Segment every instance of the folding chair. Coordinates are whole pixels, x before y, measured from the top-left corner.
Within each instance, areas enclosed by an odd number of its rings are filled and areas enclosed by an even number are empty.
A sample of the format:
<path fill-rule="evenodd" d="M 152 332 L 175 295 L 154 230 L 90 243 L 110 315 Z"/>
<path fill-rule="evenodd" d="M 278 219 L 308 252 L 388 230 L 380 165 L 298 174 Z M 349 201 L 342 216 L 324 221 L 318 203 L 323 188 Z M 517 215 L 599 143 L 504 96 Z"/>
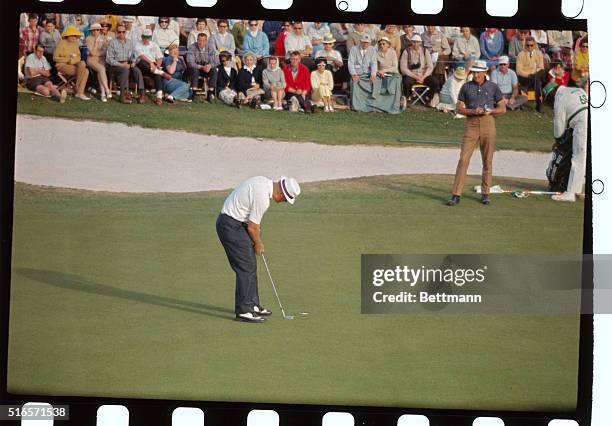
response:
<path fill-rule="evenodd" d="M 427 106 L 427 102 L 424 98 L 425 96 L 430 90 L 428 86 L 420 84 L 416 84 L 412 86 L 412 95 L 415 99 L 414 100 L 411 104 L 411 106 L 413 106 L 419 102 L 424 106 Z"/>
<path fill-rule="evenodd" d="M 58 71 L 57 75 L 61 82 L 57 85 L 59 90 L 65 89 L 74 93 L 76 89 L 76 75 L 71 76 L 67 75 L 64 74 Z"/>

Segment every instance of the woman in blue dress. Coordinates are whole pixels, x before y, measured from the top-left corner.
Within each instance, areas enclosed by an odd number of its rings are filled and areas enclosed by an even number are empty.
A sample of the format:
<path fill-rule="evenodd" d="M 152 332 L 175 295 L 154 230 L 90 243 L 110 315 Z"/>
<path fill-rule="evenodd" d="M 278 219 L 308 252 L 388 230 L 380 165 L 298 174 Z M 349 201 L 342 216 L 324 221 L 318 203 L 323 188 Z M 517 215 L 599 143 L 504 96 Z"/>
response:
<path fill-rule="evenodd" d="M 181 79 L 187 67 L 185 61 L 179 54 L 179 47 L 176 45 L 171 45 L 168 49 L 169 55 L 163 59 L 163 67 L 165 70 L 172 78 L 164 81 L 163 89 L 166 94 L 166 100 L 171 103 L 175 103 L 175 100 L 187 101 L 192 98 L 192 92 L 189 84 Z"/>
<path fill-rule="evenodd" d="M 487 28 L 480 36 L 481 59 L 485 59 L 489 68 L 497 68 L 499 57 L 503 55 L 505 41 L 504 40 L 504 36 L 502 32 L 495 28 Z"/>

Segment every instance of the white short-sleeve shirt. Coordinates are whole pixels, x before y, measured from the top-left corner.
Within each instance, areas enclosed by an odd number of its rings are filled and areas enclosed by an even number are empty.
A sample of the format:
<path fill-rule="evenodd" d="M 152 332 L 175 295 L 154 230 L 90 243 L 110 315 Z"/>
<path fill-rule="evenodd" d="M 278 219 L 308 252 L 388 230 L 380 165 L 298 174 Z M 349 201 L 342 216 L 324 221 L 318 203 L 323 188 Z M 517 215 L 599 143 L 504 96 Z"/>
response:
<path fill-rule="evenodd" d="M 227 197 L 222 208 L 221 213 L 229 216 L 241 222 L 251 222 L 256 224 L 260 224 L 264 214 L 269 207 L 273 191 L 273 181 L 266 177 L 258 176 L 250 178 L 243 182 Z"/>

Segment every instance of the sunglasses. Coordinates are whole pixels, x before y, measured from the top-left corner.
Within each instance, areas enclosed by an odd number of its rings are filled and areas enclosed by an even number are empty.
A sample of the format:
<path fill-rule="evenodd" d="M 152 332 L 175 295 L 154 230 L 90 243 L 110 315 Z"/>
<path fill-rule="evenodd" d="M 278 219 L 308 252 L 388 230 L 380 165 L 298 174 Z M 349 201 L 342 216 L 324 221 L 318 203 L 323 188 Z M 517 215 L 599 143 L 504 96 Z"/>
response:
<path fill-rule="evenodd" d="M 258 26 L 258 24 L 256 23 L 250 23 L 252 24 L 248 24 L 252 27 Z"/>
<path fill-rule="evenodd" d="M 227 25 L 219 25 L 218 28 L 227 28 Z"/>
<path fill-rule="evenodd" d="M 297 31 L 297 29 L 301 29 L 304 27 L 294 27 Z"/>
<path fill-rule="evenodd" d="M 534 44 L 526 44 L 527 47 L 533 47 L 536 45 Z"/>
<path fill-rule="evenodd" d="M 588 48 L 588 45 L 582 45 L 579 47 L 584 48 Z"/>
<path fill-rule="evenodd" d="M 125 33 L 127 32 L 125 31 L 117 31 L 118 34 Z"/>
<path fill-rule="evenodd" d="M 167 20 L 161 20 L 160 23 L 169 23 L 169 21 Z"/>

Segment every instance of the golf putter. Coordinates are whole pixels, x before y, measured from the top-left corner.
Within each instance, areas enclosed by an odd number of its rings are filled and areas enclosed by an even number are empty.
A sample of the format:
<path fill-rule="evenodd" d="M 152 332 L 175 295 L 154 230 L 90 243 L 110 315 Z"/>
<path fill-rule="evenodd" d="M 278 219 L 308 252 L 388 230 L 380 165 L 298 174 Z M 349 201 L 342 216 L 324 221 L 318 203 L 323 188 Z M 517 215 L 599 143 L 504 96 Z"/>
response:
<path fill-rule="evenodd" d="M 261 255 L 268 275 L 270 282 L 272 286 L 278 302 L 280 308 L 284 319 L 287 320 L 293 320 L 295 316 L 291 315 L 286 315 L 280 299 L 276 288 L 273 280 L 264 254 L 262 253 Z"/>

